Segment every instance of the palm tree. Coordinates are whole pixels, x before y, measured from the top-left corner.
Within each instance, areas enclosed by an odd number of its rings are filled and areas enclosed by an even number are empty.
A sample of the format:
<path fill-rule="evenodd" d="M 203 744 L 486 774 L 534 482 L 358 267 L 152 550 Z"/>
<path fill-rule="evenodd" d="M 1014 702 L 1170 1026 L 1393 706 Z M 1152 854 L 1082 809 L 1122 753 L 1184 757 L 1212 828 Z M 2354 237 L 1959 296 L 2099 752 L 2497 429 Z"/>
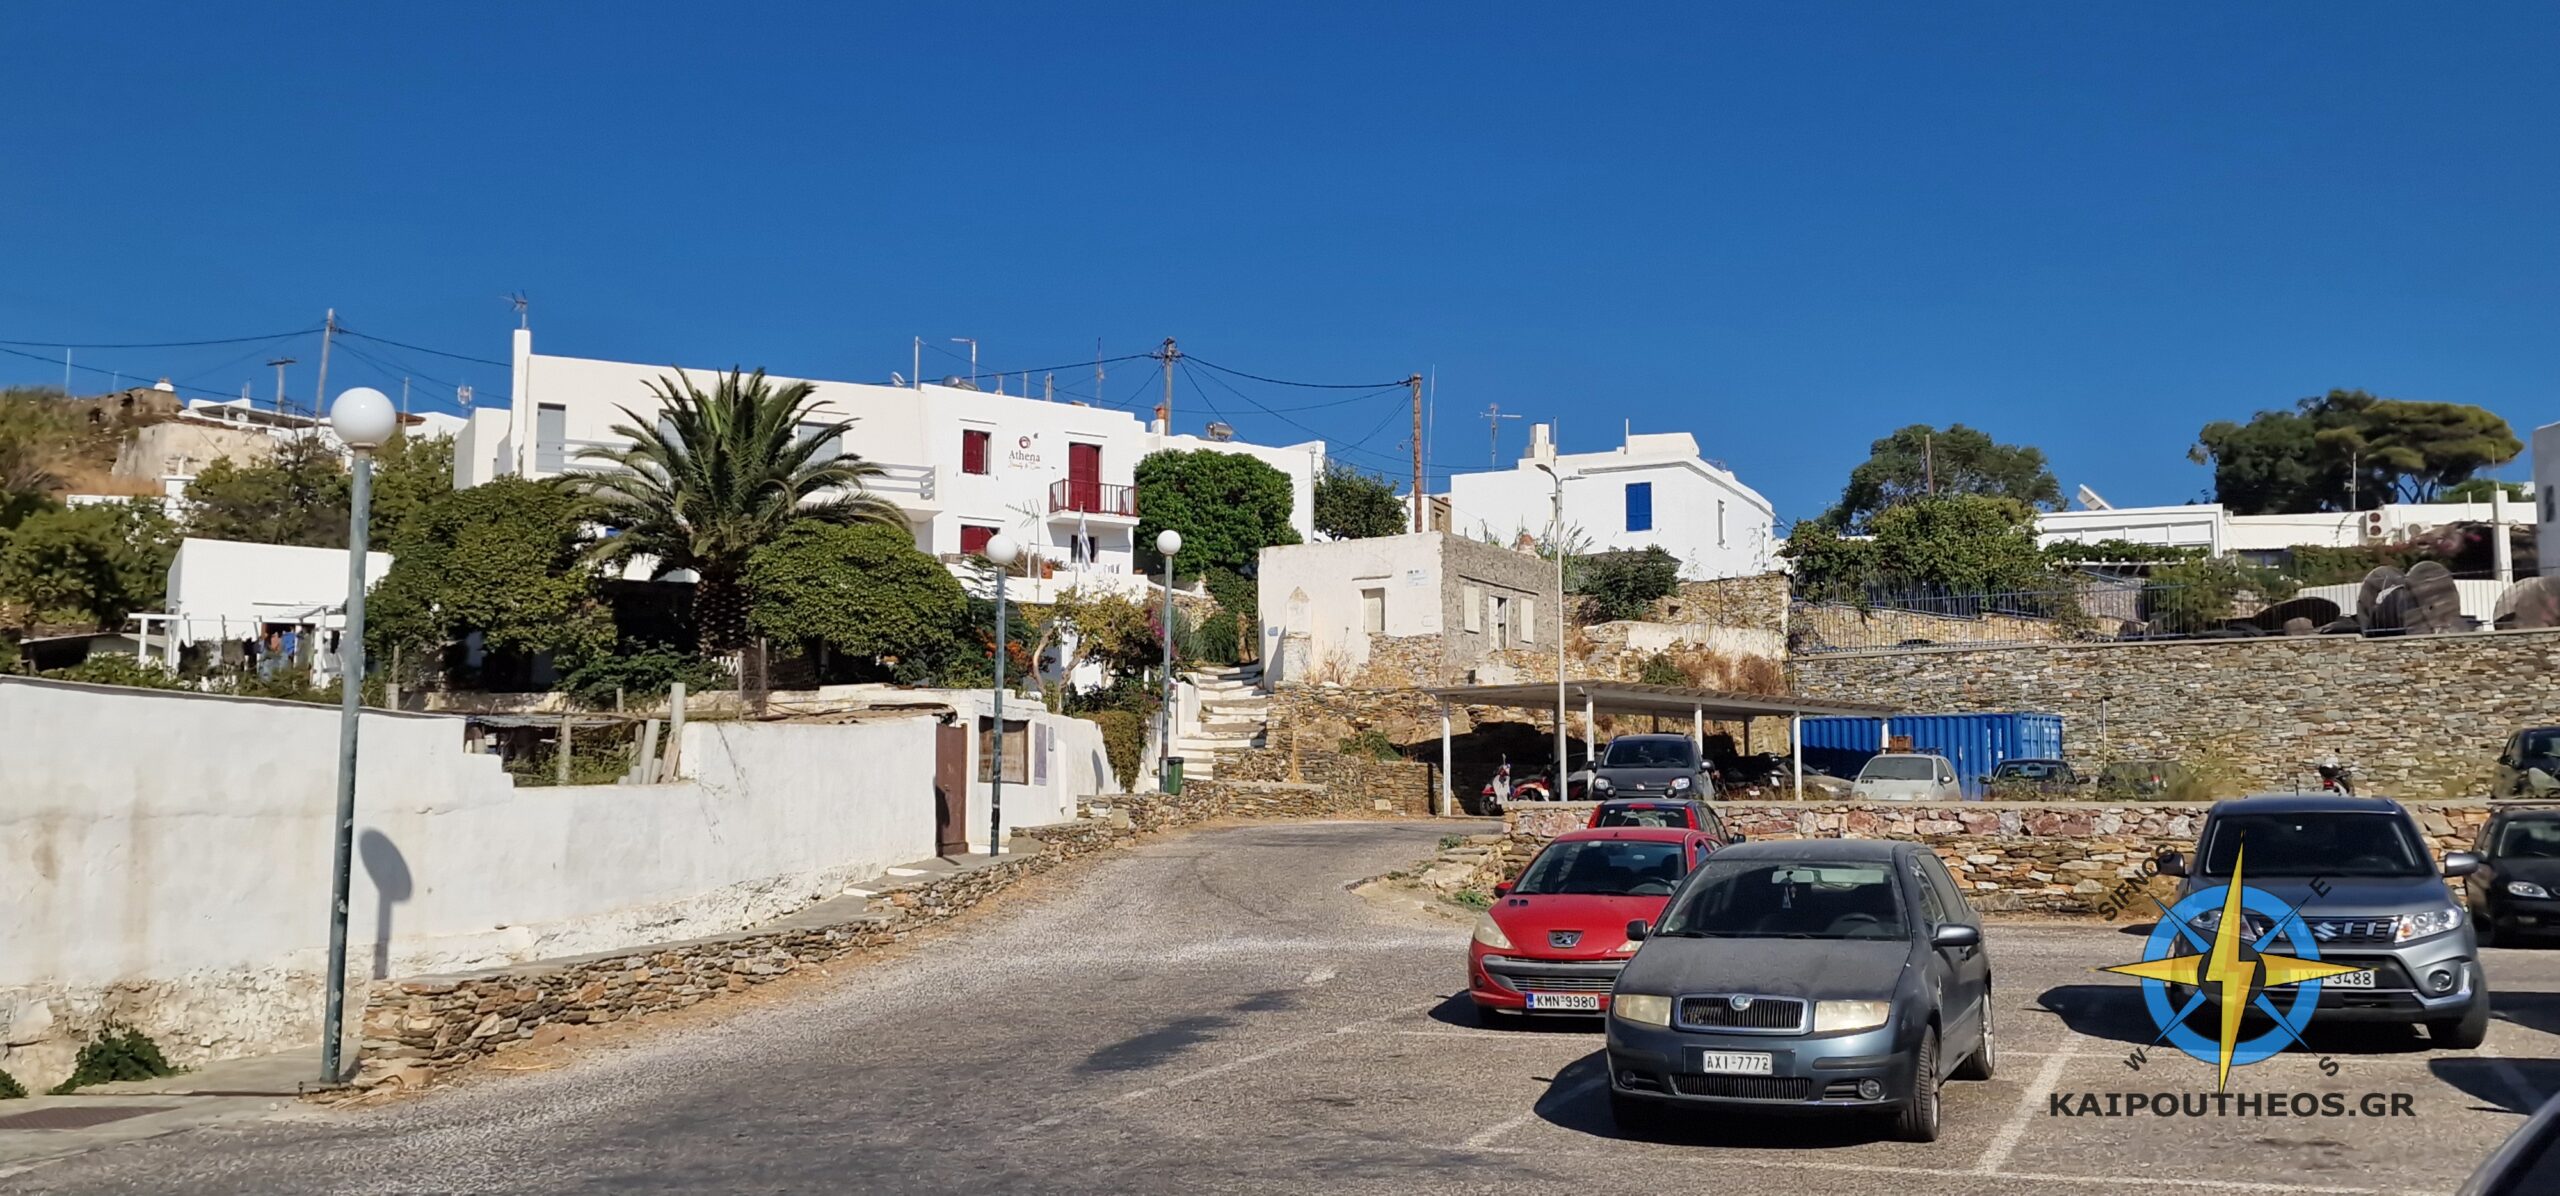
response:
<path fill-rule="evenodd" d="M 582 450 L 579 459 L 604 466 L 575 483 L 598 504 L 600 521 L 615 530 L 593 550 L 599 563 L 649 554 L 666 570 L 688 569 L 696 575 L 695 608 L 698 646 L 707 654 L 738 649 L 748 640 L 748 597 L 742 581 L 749 555 L 798 518 L 881 523 L 904 528 L 905 519 L 891 503 L 867 492 L 866 483 L 883 470 L 853 454 L 823 455 L 853 426 L 851 419 L 804 425 L 815 391 L 808 381 L 771 385 L 761 369 L 745 376 L 733 368 L 708 395 L 681 372 L 648 385 L 663 407 L 655 424 L 624 407 L 629 423 L 613 427 L 631 448 Z"/>

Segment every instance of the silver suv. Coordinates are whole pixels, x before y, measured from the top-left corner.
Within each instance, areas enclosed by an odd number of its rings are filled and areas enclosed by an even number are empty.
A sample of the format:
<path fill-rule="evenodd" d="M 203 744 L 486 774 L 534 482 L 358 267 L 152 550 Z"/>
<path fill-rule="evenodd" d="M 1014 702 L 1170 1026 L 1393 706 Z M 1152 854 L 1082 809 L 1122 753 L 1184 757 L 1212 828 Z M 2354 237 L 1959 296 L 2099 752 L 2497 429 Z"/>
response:
<path fill-rule="evenodd" d="M 2217 802 L 2208 812 L 2192 863 L 2174 851 L 2159 858 L 2162 873 L 2183 878 L 2178 897 L 2228 883 L 2237 863 L 2245 886 L 2272 895 L 2300 915 L 2325 962 L 2366 965 L 2366 970 L 2322 981 L 2313 1020 L 2423 1023 L 2437 1045 L 2470 1050 L 2483 1044 L 2489 1025 L 2489 994 L 2471 921 L 2454 902 L 2444 878 L 2468 875 L 2480 862 L 2469 852 L 2447 853 L 2439 869 L 2418 824 L 2405 808 L 2390 800 L 2332 795 L 2255 797 Z M 2191 925 L 2210 935 L 2220 922 L 2219 910 L 2198 914 Z M 2253 940 L 2272 929 L 2258 913 L 2246 914 Z M 2181 1004 L 2191 989 L 2176 985 Z"/>

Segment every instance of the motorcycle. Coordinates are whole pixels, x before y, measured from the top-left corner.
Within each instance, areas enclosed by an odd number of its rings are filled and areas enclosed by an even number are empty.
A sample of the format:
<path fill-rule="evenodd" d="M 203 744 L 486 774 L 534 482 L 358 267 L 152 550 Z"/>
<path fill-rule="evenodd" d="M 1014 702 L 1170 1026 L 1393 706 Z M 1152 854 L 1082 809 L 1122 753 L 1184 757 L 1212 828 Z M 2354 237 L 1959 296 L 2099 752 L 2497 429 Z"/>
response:
<path fill-rule="evenodd" d="M 2314 768 L 2320 779 L 2323 792 L 2336 793 L 2353 796 L 2355 792 L 2352 767 L 2334 758 L 2315 764 Z"/>

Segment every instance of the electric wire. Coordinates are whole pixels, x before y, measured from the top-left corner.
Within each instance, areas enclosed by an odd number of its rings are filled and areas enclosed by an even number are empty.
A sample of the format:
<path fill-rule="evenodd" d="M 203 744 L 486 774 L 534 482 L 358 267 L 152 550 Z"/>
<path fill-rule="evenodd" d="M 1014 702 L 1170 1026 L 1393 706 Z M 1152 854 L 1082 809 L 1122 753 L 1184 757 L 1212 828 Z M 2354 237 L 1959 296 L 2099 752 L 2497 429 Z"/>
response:
<path fill-rule="evenodd" d="M 1408 385 L 1407 380 L 1401 379 L 1384 383 L 1321 383 L 1287 380 L 1261 376 L 1230 368 L 1186 352 L 1183 356 L 1185 360 L 1195 361 L 1210 369 L 1264 383 L 1314 389 L 1372 390 L 1395 385 Z"/>
<path fill-rule="evenodd" d="M 198 347 L 268 341 L 319 332 L 321 328 L 315 327 L 262 335 L 185 341 L 157 342 L 90 343 L 72 342 L 19 340 L 0 340 L 0 346 L 45 347 L 71 349 L 121 349 Z"/>

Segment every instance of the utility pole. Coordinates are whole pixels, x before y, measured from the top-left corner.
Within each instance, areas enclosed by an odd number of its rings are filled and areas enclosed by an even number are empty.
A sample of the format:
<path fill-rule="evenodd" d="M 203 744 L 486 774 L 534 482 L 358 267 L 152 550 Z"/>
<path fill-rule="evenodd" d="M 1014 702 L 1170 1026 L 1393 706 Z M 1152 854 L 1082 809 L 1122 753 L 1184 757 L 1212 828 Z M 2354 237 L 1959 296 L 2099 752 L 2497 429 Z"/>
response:
<path fill-rule="evenodd" d="M 402 388 L 400 412 L 404 426 L 409 413 L 410 405 L 410 391 L 411 379 L 405 375 L 402 380 Z"/>
<path fill-rule="evenodd" d="M 1043 388 L 1044 401 L 1054 402 L 1054 372 L 1044 373 Z"/>
<path fill-rule="evenodd" d="M 1169 436 L 1172 432 L 1171 416 L 1173 397 L 1173 371 L 1180 354 L 1174 338 L 1168 337 L 1164 340 L 1158 356 L 1162 365 L 1163 383 L 1163 398 L 1156 412 L 1162 434 Z"/>
<path fill-rule="evenodd" d="M 1423 376 L 1415 372 L 1407 380 L 1411 398 L 1414 532 L 1428 531 L 1425 516 L 1424 473 L 1422 424 L 1423 418 Z"/>
<path fill-rule="evenodd" d="M 1489 465 L 1499 468 L 1498 436 L 1500 419 L 1518 419 L 1523 417 L 1517 414 L 1505 414 L 1500 411 L 1498 403 L 1490 404 L 1484 416 L 1489 422 L 1491 435 L 1491 443 L 1489 447 Z"/>
<path fill-rule="evenodd" d="M 324 318 L 324 334 L 322 354 L 319 361 L 313 412 L 316 419 L 324 416 L 327 403 L 326 380 L 331 343 L 334 332 L 334 308 L 330 308 Z"/>
<path fill-rule="evenodd" d="M 275 407 L 278 414 L 283 415 L 286 410 L 285 381 L 285 368 L 299 361 L 290 357 L 279 357 L 266 363 L 277 371 L 275 398 Z"/>

